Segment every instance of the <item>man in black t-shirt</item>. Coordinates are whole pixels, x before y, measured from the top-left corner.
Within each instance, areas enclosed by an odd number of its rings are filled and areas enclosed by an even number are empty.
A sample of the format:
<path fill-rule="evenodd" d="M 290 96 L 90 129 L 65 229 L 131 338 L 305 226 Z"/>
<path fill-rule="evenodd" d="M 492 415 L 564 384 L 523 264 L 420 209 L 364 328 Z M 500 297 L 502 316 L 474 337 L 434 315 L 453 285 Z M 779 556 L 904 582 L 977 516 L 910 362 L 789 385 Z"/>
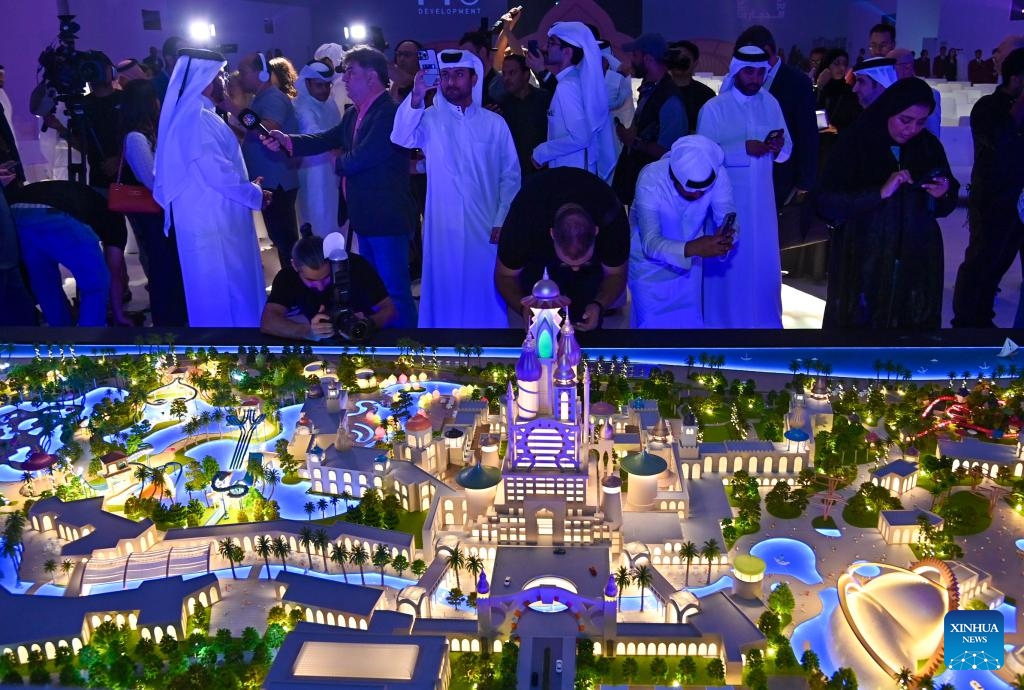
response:
<path fill-rule="evenodd" d="M 275 278 L 261 318 L 260 330 L 265 333 L 288 338 L 316 340 L 328 338 L 334 335 L 334 328 L 327 313 L 332 276 L 330 263 L 324 258 L 322 237 L 308 236 L 300 239 L 292 248 L 291 265 L 282 268 Z M 389 326 L 395 315 L 395 307 L 381 279 L 368 261 L 359 255 L 349 253 L 348 257 L 350 274 L 350 309 L 358 318 L 369 318 L 377 329 Z"/>
<path fill-rule="evenodd" d="M 531 294 L 532 285 L 543 276 L 545 269 L 559 287 L 562 294 L 572 300 L 569 307 L 570 317 L 580 331 L 599 328 L 604 314 L 618 303 L 624 295 L 629 252 L 629 227 L 623 205 L 610 187 L 598 177 L 580 168 L 560 167 L 540 171 L 528 180 L 514 199 L 500 234 L 495 273 L 495 283 L 509 307 L 517 314 L 523 313 L 523 299 Z"/>

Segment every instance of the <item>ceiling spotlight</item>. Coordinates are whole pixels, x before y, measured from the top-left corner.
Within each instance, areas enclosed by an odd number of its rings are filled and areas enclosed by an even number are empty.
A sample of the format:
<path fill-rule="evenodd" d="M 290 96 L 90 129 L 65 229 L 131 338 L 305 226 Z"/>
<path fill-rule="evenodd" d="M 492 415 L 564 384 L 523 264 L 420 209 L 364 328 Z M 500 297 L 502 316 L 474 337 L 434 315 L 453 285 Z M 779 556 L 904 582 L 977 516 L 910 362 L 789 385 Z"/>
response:
<path fill-rule="evenodd" d="M 208 41 L 216 35 L 214 25 L 205 20 L 193 20 L 189 25 L 189 34 L 192 41 L 201 43 Z"/>
<path fill-rule="evenodd" d="M 344 27 L 344 36 L 347 40 L 360 41 L 365 40 L 368 34 L 366 26 L 358 23 Z"/>

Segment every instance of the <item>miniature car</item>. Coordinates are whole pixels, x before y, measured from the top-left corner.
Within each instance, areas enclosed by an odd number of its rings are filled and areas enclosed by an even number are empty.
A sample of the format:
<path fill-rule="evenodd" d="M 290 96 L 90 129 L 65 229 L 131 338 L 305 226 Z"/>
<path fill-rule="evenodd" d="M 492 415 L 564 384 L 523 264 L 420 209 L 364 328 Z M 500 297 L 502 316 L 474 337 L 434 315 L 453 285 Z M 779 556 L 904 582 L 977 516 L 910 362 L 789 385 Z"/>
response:
<path fill-rule="evenodd" d="M 971 680 L 969 683 L 971 690 L 984 690 L 984 688 L 980 682 L 976 680 Z"/>
<path fill-rule="evenodd" d="M 557 659 L 555 663 L 555 672 L 558 673 L 562 673 L 563 669 L 563 662 L 561 659 Z"/>
<path fill-rule="evenodd" d="M 566 554 L 566 549 L 563 547 L 556 547 L 552 550 L 554 554 L 562 555 Z"/>
<path fill-rule="evenodd" d="M 511 582 L 511 577 L 507 575 L 504 579 L 504 584 L 506 587 L 510 586 Z"/>

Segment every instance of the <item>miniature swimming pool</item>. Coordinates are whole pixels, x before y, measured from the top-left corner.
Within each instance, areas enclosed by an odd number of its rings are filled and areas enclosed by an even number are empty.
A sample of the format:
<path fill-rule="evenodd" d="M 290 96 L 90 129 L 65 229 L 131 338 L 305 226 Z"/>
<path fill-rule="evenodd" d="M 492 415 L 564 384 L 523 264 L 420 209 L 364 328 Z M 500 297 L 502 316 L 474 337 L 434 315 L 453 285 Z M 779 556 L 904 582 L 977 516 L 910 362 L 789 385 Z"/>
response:
<path fill-rule="evenodd" d="M 836 671 L 836 665 L 829 653 L 833 647 L 829 630 L 829 622 L 839 601 L 837 589 L 833 587 L 821 590 L 818 595 L 822 603 L 822 613 L 798 625 L 794 630 L 791 636 L 791 645 L 797 659 L 800 659 L 805 649 L 810 648 L 818 655 L 820 668 L 826 675 L 830 676 Z"/>
<path fill-rule="evenodd" d="M 766 574 L 791 576 L 806 584 L 821 584 L 823 580 L 816 567 L 816 558 L 813 550 L 803 542 L 788 538 L 769 538 L 758 543 L 750 550 L 750 554 L 764 560 L 766 564 Z"/>

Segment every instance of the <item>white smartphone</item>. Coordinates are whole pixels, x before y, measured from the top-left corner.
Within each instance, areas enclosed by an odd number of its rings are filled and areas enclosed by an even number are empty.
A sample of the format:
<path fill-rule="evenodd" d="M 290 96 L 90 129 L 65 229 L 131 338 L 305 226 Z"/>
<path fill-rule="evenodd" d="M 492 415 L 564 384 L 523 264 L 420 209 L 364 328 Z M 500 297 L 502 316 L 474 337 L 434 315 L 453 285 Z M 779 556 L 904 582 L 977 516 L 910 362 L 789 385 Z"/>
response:
<path fill-rule="evenodd" d="M 424 72 L 424 82 L 428 88 L 437 88 L 440 78 L 440 73 L 437 55 L 436 51 L 432 49 L 418 51 L 418 61 L 420 70 Z"/>

